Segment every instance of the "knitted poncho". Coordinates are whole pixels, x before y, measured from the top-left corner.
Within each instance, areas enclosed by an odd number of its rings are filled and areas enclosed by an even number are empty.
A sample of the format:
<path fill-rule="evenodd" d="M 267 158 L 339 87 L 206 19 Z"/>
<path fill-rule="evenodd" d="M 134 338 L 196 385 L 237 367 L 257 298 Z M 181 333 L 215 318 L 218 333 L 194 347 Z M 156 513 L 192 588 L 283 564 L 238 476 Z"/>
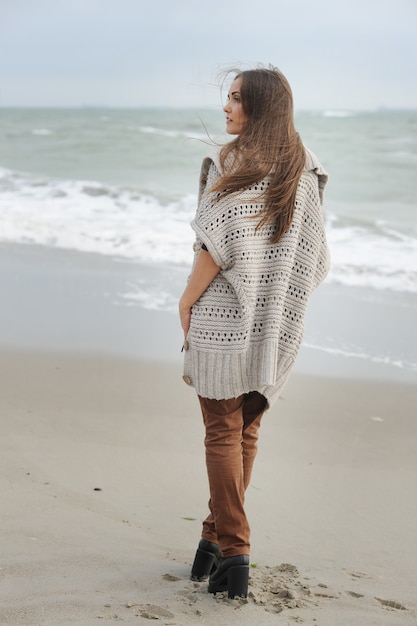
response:
<path fill-rule="evenodd" d="M 229 399 L 251 391 L 257 391 L 265 396 L 270 407 L 278 397 L 288 377 L 302 341 L 306 306 L 311 292 L 326 276 L 330 264 L 321 206 L 323 189 L 327 181 L 327 176 L 314 154 L 306 150 L 306 165 L 299 182 L 293 219 L 289 230 L 275 245 L 269 241 L 274 228 L 271 223 L 255 231 L 263 205 L 259 197 L 269 181 L 269 177 L 248 189 L 217 199 L 218 194 L 208 192 L 220 176 L 219 152 L 204 158 L 201 170 L 198 208 L 192 226 L 196 234 L 194 248 L 195 260 L 203 243 L 221 270 L 192 308 L 191 324 L 187 338 L 184 362 L 184 381 L 195 387 L 200 396 L 217 399 Z"/>

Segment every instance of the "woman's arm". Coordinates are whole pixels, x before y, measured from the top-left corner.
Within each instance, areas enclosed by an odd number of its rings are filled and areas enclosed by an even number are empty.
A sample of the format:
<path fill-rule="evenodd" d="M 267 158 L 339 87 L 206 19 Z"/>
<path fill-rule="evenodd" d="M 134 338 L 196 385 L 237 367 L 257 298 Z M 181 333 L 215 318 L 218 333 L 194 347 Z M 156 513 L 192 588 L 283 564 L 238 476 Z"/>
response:
<path fill-rule="evenodd" d="M 199 253 L 194 268 L 179 302 L 179 310 L 181 325 L 183 329 L 185 338 L 189 331 L 191 316 L 191 308 L 204 292 L 221 269 L 213 260 L 209 252 L 202 249 Z"/>

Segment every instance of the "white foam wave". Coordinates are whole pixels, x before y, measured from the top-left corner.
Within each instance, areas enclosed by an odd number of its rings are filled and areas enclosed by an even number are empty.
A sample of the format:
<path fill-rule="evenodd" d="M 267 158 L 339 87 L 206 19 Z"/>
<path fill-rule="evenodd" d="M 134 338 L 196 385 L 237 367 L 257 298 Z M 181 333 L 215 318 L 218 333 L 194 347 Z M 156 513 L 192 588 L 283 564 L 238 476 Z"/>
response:
<path fill-rule="evenodd" d="M 163 311 L 172 313 L 176 313 L 178 309 L 178 299 L 177 295 L 161 289 L 160 286 L 156 288 L 151 289 L 137 285 L 131 285 L 131 291 L 121 294 L 121 298 L 123 299 L 123 304 L 130 306 L 138 305 L 147 310 Z"/>
<path fill-rule="evenodd" d="M 341 226 L 336 219 L 331 219 L 328 224 L 327 231 L 332 260 L 329 279 L 348 286 L 372 287 L 378 289 L 390 289 L 396 291 L 417 292 L 417 240 L 415 236 L 407 235 L 381 225 L 377 229 L 366 226 Z"/>
<path fill-rule="evenodd" d="M 30 243 L 129 258 L 152 262 L 189 263 L 193 238 L 189 224 L 195 205 L 195 195 L 186 195 L 166 203 L 137 189 L 104 186 L 93 181 L 57 181 L 40 179 L 0 169 L 0 212 L 2 216 L 0 239 L 7 242 Z"/>
<path fill-rule="evenodd" d="M 48 136 L 54 134 L 53 131 L 45 128 L 36 128 L 31 130 L 33 135 L 42 136 Z"/>
<path fill-rule="evenodd" d="M 333 356 L 340 356 L 349 359 L 356 359 L 380 365 L 384 365 L 395 368 L 413 371 L 417 371 L 417 363 L 412 362 L 405 360 L 388 356 L 378 355 L 374 355 L 364 352 L 356 351 L 313 344 L 307 342 L 303 342 L 303 346 L 309 349 L 320 351 Z"/>
<path fill-rule="evenodd" d="M 326 110 L 322 112 L 323 117 L 334 118 L 344 118 L 351 117 L 355 115 L 355 113 L 351 111 L 341 110 Z"/>
<path fill-rule="evenodd" d="M 141 126 L 138 130 L 144 134 L 150 134 L 159 135 L 163 137 L 174 138 L 182 137 L 189 138 L 207 140 L 207 134 L 205 133 L 191 131 L 171 130 L 164 129 L 151 126 Z"/>
<path fill-rule="evenodd" d="M 186 194 L 167 201 L 137 188 L 109 186 L 92 181 L 53 180 L 20 173 L 0 168 L 0 211 L 1 219 L 0 240 L 8 242 L 29 243 L 121 257 L 153 263 L 165 263 L 189 266 L 192 259 L 192 245 L 194 236 L 189 224 L 194 215 L 197 199 L 195 194 Z M 341 222 L 337 217 L 330 217 L 327 229 L 332 262 L 328 280 L 350 286 L 358 286 L 417 293 L 417 235 L 399 232 L 381 223 L 354 224 Z"/>
<path fill-rule="evenodd" d="M 139 126 L 139 131 L 145 134 L 152 134 L 161 135 L 167 137 L 177 137 L 181 135 L 182 134 L 178 131 L 174 130 L 167 130 L 159 128 L 148 126 L 141 126 L 140 128 Z"/>

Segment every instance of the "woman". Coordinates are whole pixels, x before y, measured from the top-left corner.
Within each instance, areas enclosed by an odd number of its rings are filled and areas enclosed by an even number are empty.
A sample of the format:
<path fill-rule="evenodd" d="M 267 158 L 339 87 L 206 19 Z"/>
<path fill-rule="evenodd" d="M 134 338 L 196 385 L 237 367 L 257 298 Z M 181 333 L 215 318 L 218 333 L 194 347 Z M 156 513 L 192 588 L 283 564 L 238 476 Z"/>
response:
<path fill-rule="evenodd" d="M 194 267 L 178 306 L 185 339 L 184 381 L 196 388 L 205 426 L 206 462 L 210 489 L 209 516 L 205 520 L 191 575 L 193 579 L 201 580 L 210 575 L 208 592 L 227 591 L 229 597 L 246 597 L 249 573 L 250 531 L 244 508 L 244 495 L 249 483 L 257 448 L 258 432 L 263 414 L 277 399 L 289 375 L 302 339 L 304 315 L 309 295 L 328 273 L 329 259 L 321 207 L 323 189 L 328 179 L 316 157 L 304 147 L 294 127 L 292 93 L 286 78 L 276 68 L 242 71 L 233 79 L 224 108 L 227 133 L 237 136 L 202 162 L 199 202 L 192 226 L 196 234 Z"/>

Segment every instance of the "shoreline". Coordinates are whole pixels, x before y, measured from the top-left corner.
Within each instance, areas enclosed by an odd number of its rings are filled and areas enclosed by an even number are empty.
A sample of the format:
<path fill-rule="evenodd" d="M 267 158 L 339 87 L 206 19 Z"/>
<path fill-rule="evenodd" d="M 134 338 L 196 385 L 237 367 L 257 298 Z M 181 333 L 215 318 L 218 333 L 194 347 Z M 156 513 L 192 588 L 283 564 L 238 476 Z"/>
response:
<path fill-rule="evenodd" d="M 0 308 L 0 348 L 59 350 L 113 355 L 157 362 L 182 363 L 181 347 L 183 339 L 177 316 L 172 310 L 184 286 L 188 271 L 184 268 L 147 265 L 105 256 L 27 245 L 1 244 L 0 249 L 0 263 L 2 267 L 3 304 Z M 417 296 L 343 287 L 325 282 L 312 294 L 307 311 L 304 338 L 293 372 L 326 376 L 417 383 L 417 356 L 412 342 Z M 170 298 L 168 310 L 156 309 L 152 297 L 157 292 L 164 299 Z M 142 294 L 141 301 L 135 300 L 135 291 Z M 148 302 L 143 300 L 149 290 Z M 170 295 L 165 294 L 169 283 Z"/>

